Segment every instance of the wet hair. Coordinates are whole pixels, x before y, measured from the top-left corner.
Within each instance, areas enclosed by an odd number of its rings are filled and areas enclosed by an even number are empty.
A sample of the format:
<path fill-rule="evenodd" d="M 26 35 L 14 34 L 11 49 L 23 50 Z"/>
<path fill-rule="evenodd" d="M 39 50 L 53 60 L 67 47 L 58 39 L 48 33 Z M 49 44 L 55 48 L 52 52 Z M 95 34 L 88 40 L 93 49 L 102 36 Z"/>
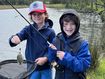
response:
<path fill-rule="evenodd" d="M 62 22 L 65 22 L 63 21 L 68 22 L 73 21 L 76 26 L 78 26 L 78 24 L 79 18 L 73 14 L 68 15 L 70 14 L 65 15 L 62 19 Z"/>
<path fill-rule="evenodd" d="M 73 35 L 77 33 L 79 30 L 80 25 L 80 21 L 78 17 L 76 15 L 72 14 L 66 14 L 62 16 L 60 20 L 61 28 L 61 29 L 64 33 L 63 28 L 63 23 L 66 22 L 70 22 L 70 21 L 74 22 L 74 23 L 76 26 L 76 28 L 73 34 Z"/>

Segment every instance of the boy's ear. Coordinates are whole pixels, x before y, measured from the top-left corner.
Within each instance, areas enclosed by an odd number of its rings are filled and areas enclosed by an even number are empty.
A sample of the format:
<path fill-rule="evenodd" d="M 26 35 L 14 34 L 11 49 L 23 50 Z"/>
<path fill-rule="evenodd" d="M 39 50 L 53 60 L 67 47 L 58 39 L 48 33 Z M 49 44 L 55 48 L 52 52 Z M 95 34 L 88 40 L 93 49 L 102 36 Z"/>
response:
<path fill-rule="evenodd" d="M 60 23 L 61 26 L 63 26 L 64 22 L 63 23 L 63 18 Z"/>
<path fill-rule="evenodd" d="M 52 28 L 53 27 L 53 23 L 52 20 L 49 19 L 45 20 L 49 23 L 49 27 Z"/>

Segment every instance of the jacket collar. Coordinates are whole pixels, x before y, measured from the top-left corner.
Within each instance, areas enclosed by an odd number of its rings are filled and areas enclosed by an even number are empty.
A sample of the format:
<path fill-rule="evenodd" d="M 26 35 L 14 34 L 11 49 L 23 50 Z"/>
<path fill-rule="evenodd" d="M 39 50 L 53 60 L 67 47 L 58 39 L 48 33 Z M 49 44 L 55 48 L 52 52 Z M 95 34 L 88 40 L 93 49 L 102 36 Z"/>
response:
<path fill-rule="evenodd" d="M 80 36 L 80 35 L 79 31 L 78 33 L 71 37 L 65 38 L 65 36 L 61 33 L 60 32 L 57 36 L 59 39 L 63 41 L 64 45 L 68 45 L 72 50 L 73 52 L 77 52 L 77 51 L 80 47 L 83 40 Z"/>
<path fill-rule="evenodd" d="M 53 24 L 52 20 L 48 19 L 45 21 L 45 22 L 44 26 L 39 30 L 42 30 L 48 28 L 52 28 Z M 38 27 L 36 23 L 34 22 L 33 24 L 36 29 L 38 29 Z"/>

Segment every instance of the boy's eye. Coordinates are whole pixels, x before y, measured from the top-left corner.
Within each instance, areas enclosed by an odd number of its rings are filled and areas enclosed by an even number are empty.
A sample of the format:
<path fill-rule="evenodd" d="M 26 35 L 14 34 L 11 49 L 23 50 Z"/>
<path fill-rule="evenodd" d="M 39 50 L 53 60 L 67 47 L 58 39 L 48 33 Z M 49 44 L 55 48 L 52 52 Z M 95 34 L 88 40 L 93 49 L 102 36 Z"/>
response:
<path fill-rule="evenodd" d="M 40 16 L 44 13 L 33 13 L 32 15 L 36 16 Z"/>
<path fill-rule="evenodd" d="M 64 22 L 64 25 L 68 25 L 68 22 Z"/>
<path fill-rule="evenodd" d="M 69 24 L 64 24 L 64 27 L 68 25 Z"/>
<path fill-rule="evenodd" d="M 67 25 L 75 25 L 74 22 L 64 22 L 64 26 Z"/>

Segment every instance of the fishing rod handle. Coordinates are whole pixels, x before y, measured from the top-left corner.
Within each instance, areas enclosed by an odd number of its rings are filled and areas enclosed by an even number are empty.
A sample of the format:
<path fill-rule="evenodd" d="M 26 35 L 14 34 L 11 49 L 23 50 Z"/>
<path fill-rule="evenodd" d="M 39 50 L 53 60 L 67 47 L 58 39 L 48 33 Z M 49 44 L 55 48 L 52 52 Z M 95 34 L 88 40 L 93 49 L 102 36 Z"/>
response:
<path fill-rule="evenodd" d="M 47 43 L 49 47 L 51 44 L 48 40 Z"/>

